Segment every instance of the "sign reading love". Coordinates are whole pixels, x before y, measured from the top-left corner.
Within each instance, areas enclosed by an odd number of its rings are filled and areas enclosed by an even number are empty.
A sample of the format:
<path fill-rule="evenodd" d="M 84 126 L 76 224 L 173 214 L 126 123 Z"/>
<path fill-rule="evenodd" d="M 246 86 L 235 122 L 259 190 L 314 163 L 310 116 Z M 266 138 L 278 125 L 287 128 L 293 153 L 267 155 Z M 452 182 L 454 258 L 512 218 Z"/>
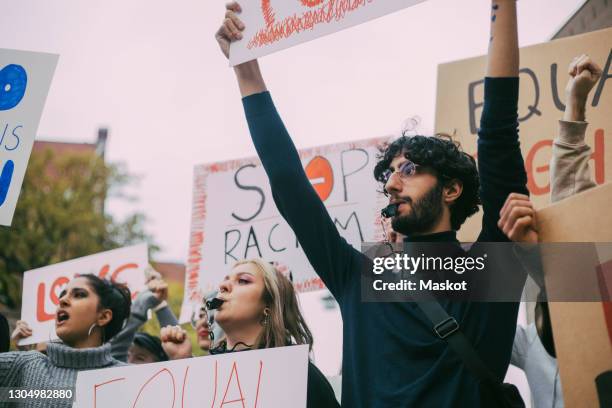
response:
<path fill-rule="evenodd" d="M 145 287 L 145 276 L 144 271 L 148 264 L 148 251 L 146 243 L 133 246 L 108 251 L 24 272 L 21 319 L 29 324 L 33 331 L 33 335 L 20 341 L 19 345 L 25 345 L 48 341 L 57 338 L 55 334 L 55 315 L 59 302 L 59 295 L 73 278 L 86 274 L 93 274 L 103 278 L 127 284 L 133 296 Z"/>
<path fill-rule="evenodd" d="M 420 3 L 427 0 L 295 0 L 291 1 L 271 0 L 262 0 L 258 2 L 245 2 L 241 5 L 243 10 L 240 16 L 246 27 L 244 31 L 244 39 L 232 44 L 230 52 L 230 65 L 235 65 L 347 28 Z"/>

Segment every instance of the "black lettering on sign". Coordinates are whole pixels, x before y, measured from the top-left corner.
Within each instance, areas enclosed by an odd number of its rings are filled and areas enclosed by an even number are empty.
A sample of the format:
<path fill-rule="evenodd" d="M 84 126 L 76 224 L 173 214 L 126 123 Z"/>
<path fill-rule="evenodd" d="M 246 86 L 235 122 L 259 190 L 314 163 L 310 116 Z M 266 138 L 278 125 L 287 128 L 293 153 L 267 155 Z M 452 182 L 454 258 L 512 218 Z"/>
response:
<path fill-rule="evenodd" d="M 248 259 L 250 257 L 248 256 L 250 248 L 255 248 L 257 249 L 258 257 L 261 259 L 262 255 L 254 229 L 252 225 L 249 230 L 247 241 L 247 243 L 244 254 L 244 259 Z"/>
<path fill-rule="evenodd" d="M 356 225 L 359 233 L 360 241 L 361 242 L 365 241 L 364 240 L 364 239 L 359 220 L 357 215 L 355 211 L 353 211 L 349 216 L 344 224 L 336 217 L 334 219 L 334 224 L 338 226 L 341 229 L 345 231 L 347 230 L 351 221 L 351 219 L 354 219 Z"/>
<path fill-rule="evenodd" d="M 272 243 L 272 235 L 274 231 L 280 224 L 278 223 L 276 223 L 271 229 L 268 236 L 268 245 L 270 249 L 274 252 L 282 252 L 286 250 L 288 248 L 284 247 L 280 248 L 275 247 Z"/>
<path fill-rule="evenodd" d="M 240 241 L 241 237 L 241 233 L 240 231 L 236 229 L 231 229 L 233 230 L 226 231 L 225 234 L 225 257 L 224 261 L 226 265 L 228 262 L 228 256 L 234 261 L 238 261 L 238 258 L 232 254 L 232 251 L 234 251 L 238 245 Z M 231 247 L 228 252 L 228 238 L 233 234 L 237 234 L 237 238 Z"/>
<path fill-rule="evenodd" d="M 352 175 L 356 174 L 367 166 L 369 162 L 369 157 L 368 153 L 365 149 L 359 148 L 347 150 L 341 152 L 341 165 L 342 177 L 344 192 L 344 201 L 346 202 L 348 201 L 347 178 Z M 348 173 L 345 167 L 345 154 L 354 153 L 363 154 L 364 159 L 360 167 Z"/>
<path fill-rule="evenodd" d="M 483 102 L 475 102 L 475 91 L 476 87 L 484 84 L 484 80 L 478 80 L 480 81 L 473 82 L 469 84 L 468 89 L 469 116 L 470 130 L 471 134 L 476 134 L 478 130 L 476 123 L 476 110 L 482 108 L 484 104 Z"/>
<path fill-rule="evenodd" d="M 597 107 L 599 103 L 606 81 L 612 77 L 612 74 L 610 74 L 610 70 L 612 63 L 612 49 L 611 49 L 603 72 L 602 77 L 599 82 L 599 84 L 595 92 L 592 106 Z"/>
<path fill-rule="evenodd" d="M 538 110 L 538 107 L 540 99 L 540 89 L 538 79 L 535 73 L 531 69 L 527 68 L 522 68 L 519 72 L 528 76 L 532 81 L 534 85 L 534 90 L 535 96 L 533 105 L 528 105 L 528 112 L 523 118 L 519 117 L 519 122 L 523 122 L 528 120 L 534 115 L 541 116 L 542 112 Z"/>
<path fill-rule="evenodd" d="M 253 168 L 257 167 L 253 164 L 248 164 L 239 168 L 234 175 L 234 180 L 235 184 L 239 189 L 249 191 L 255 191 L 260 197 L 259 205 L 257 210 L 250 216 L 243 217 L 236 214 L 237 213 L 232 212 L 232 217 L 239 221 L 243 222 L 247 222 L 252 220 L 260 214 L 263 209 L 265 202 L 265 195 L 263 191 L 260 187 L 254 186 L 245 185 L 240 182 L 238 178 L 240 173 L 247 168 Z"/>
<path fill-rule="evenodd" d="M 558 66 L 555 62 L 551 66 L 551 87 L 553 99 L 554 104 L 559 111 L 565 111 L 565 105 L 561 100 L 559 96 L 557 77 L 558 70 Z"/>

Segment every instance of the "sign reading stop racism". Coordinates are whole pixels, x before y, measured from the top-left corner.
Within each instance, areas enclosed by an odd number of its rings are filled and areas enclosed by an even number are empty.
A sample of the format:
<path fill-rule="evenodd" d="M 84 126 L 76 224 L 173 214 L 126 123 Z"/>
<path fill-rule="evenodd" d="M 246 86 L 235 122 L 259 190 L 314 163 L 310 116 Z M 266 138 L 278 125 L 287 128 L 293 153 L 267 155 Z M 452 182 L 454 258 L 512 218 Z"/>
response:
<path fill-rule="evenodd" d="M 425 1 L 426 0 L 252 0 L 248 1 L 244 0 L 239 2 L 243 10 L 240 16 L 246 27 L 243 40 L 233 43 L 230 52 L 230 65 L 235 65 L 347 28 Z"/>
<path fill-rule="evenodd" d="M 190 243 L 187 267 L 184 302 L 180 322 L 188 321 L 199 309 L 203 295 L 216 288 L 236 261 L 246 258 L 260 257 L 280 264 L 281 268 L 291 273 L 296 290 L 301 292 L 325 288 L 310 265 L 293 232 L 278 212 L 273 200 L 267 176 L 258 159 L 252 158 L 197 166 L 195 170 Z M 349 243 L 358 248 L 363 242 L 381 239 L 380 209 L 386 205 L 384 196 L 376 192 L 381 188 L 372 175 L 379 146 L 389 139 L 376 138 L 356 142 L 331 145 L 303 150 L 299 152 L 307 176 L 335 222 L 339 232 Z"/>

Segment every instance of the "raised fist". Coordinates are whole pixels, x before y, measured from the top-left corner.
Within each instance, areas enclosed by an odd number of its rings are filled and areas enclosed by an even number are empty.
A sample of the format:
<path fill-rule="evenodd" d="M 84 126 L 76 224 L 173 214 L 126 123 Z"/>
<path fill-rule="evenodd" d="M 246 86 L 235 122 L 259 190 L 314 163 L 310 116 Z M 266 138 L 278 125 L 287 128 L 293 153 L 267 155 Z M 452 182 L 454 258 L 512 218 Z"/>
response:
<path fill-rule="evenodd" d="M 186 358 L 192 357 L 192 346 L 186 331 L 179 326 L 168 326 L 161 328 L 160 337 L 163 349 L 171 360 Z"/>
<path fill-rule="evenodd" d="M 568 72 L 570 78 L 566 87 L 566 95 L 570 104 L 573 100 L 577 100 L 578 102 L 585 103 L 589 93 L 602 76 L 602 69 L 595 63 L 591 59 L 588 55 L 582 55 L 573 59 L 569 67 Z"/>

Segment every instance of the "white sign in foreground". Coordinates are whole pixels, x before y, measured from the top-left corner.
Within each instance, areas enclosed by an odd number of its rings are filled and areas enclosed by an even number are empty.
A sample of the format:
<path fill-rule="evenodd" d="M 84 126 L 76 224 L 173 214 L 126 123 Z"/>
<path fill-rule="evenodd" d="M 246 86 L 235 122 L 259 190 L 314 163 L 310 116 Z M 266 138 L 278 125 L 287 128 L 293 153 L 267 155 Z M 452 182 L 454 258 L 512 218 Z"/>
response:
<path fill-rule="evenodd" d="M 71 279 L 77 275 L 92 274 L 100 277 L 127 284 L 132 293 L 132 298 L 144 288 L 145 280 L 144 271 L 148 264 L 148 248 L 146 243 L 118 249 L 88 256 L 24 272 L 23 284 L 22 305 L 21 319 L 27 322 L 32 329 L 33 335 L 20 341 L 19 345 L 27 345 L 57 339 L 55 332 L 55 315 L 59 300 L 59 295 Z"/>
<path fill-rule="evenodd" d="M 128 407 L 136 408 L 179 407 L 202 407 L 221 408 L 225 407 L 258 408 L 306 408 L 308 360 L 308 345 L 302 345 L 240 352 L 156 363 L 79 372 L 76 385 L 76 407 L 81 408 L 105 408 Z"/>
<path fill-rule="evenodd" d="M 245 25 L 244 36 L 242 40 L 231 44 L 230 52 L 230 62 L 232 66 L 333 33 L 344 29 L 420 3 L 426 0 L 243 0 L 239 2 L 242 8 L 241 19 Z"/>
<path fill-rule="evenodd" d="M 11 225 L 39 122 L 58 60 L 58 55 L 4 49 L 0 49 L 0 225 L 9 226 Z"/>
<path fill-rule="evenodd" d="M 185 291 L 180 319 L 182 323 L 189 321 L 198 313 L 204 295 L 217 288 L 236 261 L 256 257 L 278 263 L 288 276 L 290 271 L 296 291 L 301 292 L 323 289 L 324 285 L 308 261 L 292 230 L 279 213 L 274 202 L 267 177 L 258 159 L 252 158 L 195 166 L 190 243 L 185 281 Z M 326 207 L 340 234 L 355 248 L 360 248 L 361 242 L 376 242 L 382 239 L 380 209 L 387 205 L 385 197 L 378 193 L 380 186 L 373 176 L 373 171 L 381 145 L 388 142 L 390 138 L 374 138 L 359 141 L 316 147 L 299 151 L 306 175 Z"/>

